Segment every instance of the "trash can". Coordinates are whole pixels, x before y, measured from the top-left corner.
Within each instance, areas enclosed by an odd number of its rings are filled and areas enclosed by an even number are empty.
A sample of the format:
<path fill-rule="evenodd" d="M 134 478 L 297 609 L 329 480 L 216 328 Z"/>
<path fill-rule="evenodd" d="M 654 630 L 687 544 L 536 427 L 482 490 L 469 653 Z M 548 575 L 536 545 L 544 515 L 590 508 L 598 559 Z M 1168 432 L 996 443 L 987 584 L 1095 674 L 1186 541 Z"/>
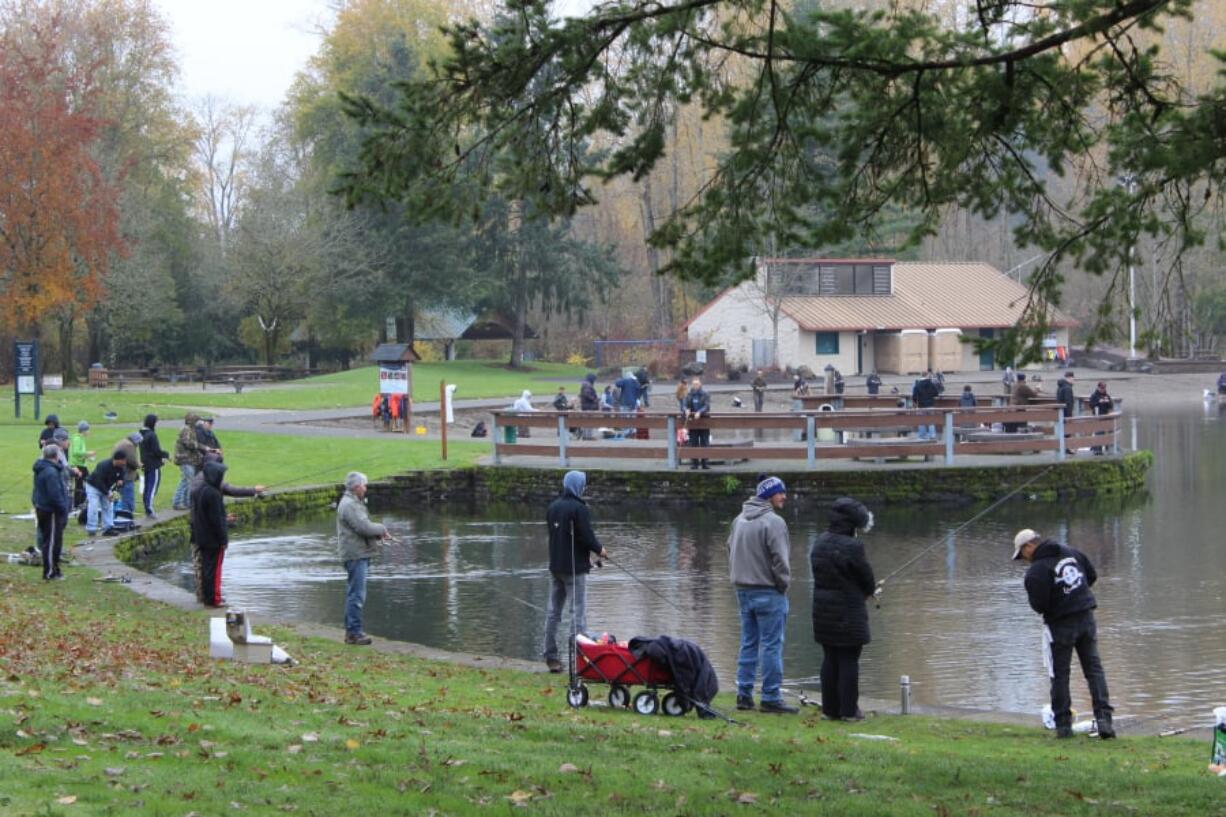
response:
<path fill-rule="evenodd" d="M 834 428 L 819 428 L 817 436 L 819 443 L 830 443 L 839 442 L 839 432 L 836 432 Z M 834 411 L 835 407 L 830 405 L 828 401 L 818 407 L 818 411 L 828 413 Z"/>
<path fill-rule="evenodd" d="M 516 444 L 517 442 L 518 434 L 517 427 L 512 425 L 504 426 L 504 440 L 506 444 Z"/>

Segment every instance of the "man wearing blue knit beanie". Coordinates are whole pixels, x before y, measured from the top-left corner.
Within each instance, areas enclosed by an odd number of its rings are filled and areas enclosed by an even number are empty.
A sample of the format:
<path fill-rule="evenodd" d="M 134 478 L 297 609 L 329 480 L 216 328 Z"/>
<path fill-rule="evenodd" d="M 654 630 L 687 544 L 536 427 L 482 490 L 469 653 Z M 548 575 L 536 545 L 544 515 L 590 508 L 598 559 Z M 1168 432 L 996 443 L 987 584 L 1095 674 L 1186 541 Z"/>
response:
<path fill-rule="evenodd" d="M 760 662 L 762 669 L 760 712 L 794 714 L 798 710 L 783 703 L 781 688 L 783 675 L 782 652 L 788 605 L 787 593 L 790 581 L 789 538 L 787 524 L 777 512 L 783 508 L 787 497 L 785 483 L 777 477 L 767 476 L 759 481 L 754 497 L 744 503 L 741 514 L 733 521 L 728 541 L 730 579 L 736 589 L 741 619 L 741 640 L 737 672 L 737 709 L 748 710 L 754 707 L 753 688 Z"/>

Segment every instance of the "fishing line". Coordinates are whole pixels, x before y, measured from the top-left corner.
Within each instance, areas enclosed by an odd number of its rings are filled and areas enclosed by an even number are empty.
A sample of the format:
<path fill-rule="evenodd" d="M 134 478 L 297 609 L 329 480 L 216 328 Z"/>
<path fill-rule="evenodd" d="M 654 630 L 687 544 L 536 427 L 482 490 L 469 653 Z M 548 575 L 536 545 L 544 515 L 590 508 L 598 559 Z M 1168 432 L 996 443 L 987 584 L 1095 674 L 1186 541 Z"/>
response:
<path fill-rule="evenodd" d="M 605 556 L 604 558 L 616 566 L 638 583 L 665 602 L 675 610 L 680 613 L 686 613 L 679 606 L 661 592 L 657 590 L 622 564 L 610 556 Z"/>
<path fill-rule="evenodd" d="M 949 538 L 954 536 L 992 512 L 1028 486 L 1043 477 L 1059 464 L 1053 464 L 1026 480 L 984 509 L 951 530 L 944 533 L 934 542 L 917 553 L 878 582 L 878 589 L 917 562 L 928 553 L 937 547 L 946 544 Z"/>

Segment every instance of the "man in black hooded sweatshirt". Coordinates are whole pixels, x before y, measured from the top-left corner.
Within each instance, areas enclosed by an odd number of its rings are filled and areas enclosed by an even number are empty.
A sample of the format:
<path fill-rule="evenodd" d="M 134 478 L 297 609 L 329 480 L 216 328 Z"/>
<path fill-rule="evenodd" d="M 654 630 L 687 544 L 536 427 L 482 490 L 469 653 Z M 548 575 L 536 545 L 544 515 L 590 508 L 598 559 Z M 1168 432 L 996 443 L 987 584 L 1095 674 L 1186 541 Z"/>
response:
<path fill-rule="evenodd" d="M 160 472 L 165 463 L 171 459 L 171 453 L 162 449 L 155 429 L 159 418 L 154 414 L 149 414 L 145 417 L 143 429 L 141 429 L 140 458 L 144 471 L 143 504 L 146 517 L 157 518 L 153 506 L 160 484 Z"/>
<path fill-rule="evenodd" d="M 872 515 L 862 503 L 850 497 L 835 499 L 829 514 L 828 530 L 816 539 L 809 554 L 813 583 L 812 617 L 815 641 L 821 644 L 823 651 L 821 676 L 822 717 L 829 720 L 862 720 L 864 716 L 858 706 L 859 680 L 859 660 L 863 647 L 871 641 L 866 600 L 873 597 L 877 588 L 873 571 L 866 557 L 863 543 L 856 536 L 857 531 L 868 531 L 872 524 Z"/>
<path fill-rule="evenodd" d="M 1099 737 L 1105 740 L 1115 738 L 1107 683 L 1097 648 L 1095 616 L 1096 600 L 1090 589 L 1098 578 L 1094 566 L 1082 552 L 1039 536 L 1034 530 L 1024 529 L 1015 536 L 1013 558 L 1030 562 L 1024 581 L 1030 606 L 1043 617 L 1046 626 L 1045 643 L 1049 652 L 1045 657 L 1051 679 L 1051 704 L 1054 714 L 1058 738 L 1067 738 L 1073 735 L 1069 681 L 1072 653 L 1076 652 L 1089 687 Z"/>
<path fill-rule="evenodd" d="M 221 573 L 225 550 L 228 545 L 228 522 L 221 487 L 227 467 L 219 462 L 208 462 L 203 465 L 203 484 L 193 497 L 190 516 L 192 541 L 201 553 L 201 586 L 204 606 L 219 607 L 224 603 L 221 593 Z"/>

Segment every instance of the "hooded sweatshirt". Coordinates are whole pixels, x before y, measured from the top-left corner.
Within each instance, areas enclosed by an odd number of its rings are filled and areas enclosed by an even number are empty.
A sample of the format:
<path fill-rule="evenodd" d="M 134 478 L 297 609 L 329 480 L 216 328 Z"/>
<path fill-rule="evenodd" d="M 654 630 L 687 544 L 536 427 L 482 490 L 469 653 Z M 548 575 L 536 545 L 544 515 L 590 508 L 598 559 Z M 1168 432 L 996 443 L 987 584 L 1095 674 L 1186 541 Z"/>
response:
<path fill-rule="evenodd" d="M 69 510 L 69 499 L 64 487 L 62 466 L 56 461 L 45 459 L 39 459 L 33 464 L 34 481 L 33 486 L 32 503 L 37 510 L 52 511 L 58 514 L 66 514 Z"/>
<path fill-rule="evenodd" d="M 744 503 L 741 514 L 733 521 L 727 543 L 728 547 L 731 583 L 739 588 L 773 588 L 782 593 L 786 593 L 790 583 L 789 536 L 786 522 L 776 513 L 768 500 L 754 497 Z"/>
<path fill-rule="evenodd" d="M 171 454 L 161 448 L 160 441 L 155 430 L 158 418 L 151 414 L 146 416 L 144 426 L 141 431 L 140 453 L 141 461 L 146 472 L 159 469 L 171 458 Z"/>
<path fill-rule="evenodd" d="M 599 554 L 603 548 L 596 537 L 592 528 L 589 508 L 581 497 L 587 484 L 584 472 L 570 471 L 563 478 L 563 494 L 552 502 L 547 509 L 547 522 L 549 534 L 550 571 L 563 577 L 575 574 L 585 574 L 591 571 L 591 554 Z"/>
<path fill-rule="evenodd" d="M 1043 540 L 1034 552 L 1031 565 L 1027 571 L 1024 582 L 1030 605 L 1035 612 L 1043 616 L 1045 623 L 1051 624 L 1067 617 L 1093 610 L 1097 605 L 1091 589 L 1098 576 L 1093 565 L 1084 553 L 1051 540 Z"/>
<path fill-rule="evenodd" d="M 190 516 L 192 540 L 201 551 L 216 551 L 228 546 L 228 529 L 225 509 L 221 486 L 227 467 L 219 462 L 208 462 L 203 465 L 203 485 L 193 498 Z"/>
<path fill-rule="evenodd" d="M 513 403 L 512 409 L 516 411 L 529 412 L 537 410 L 532 406 L 531 399 L 531 391 L 524 390 L 520 398 Z"/>

